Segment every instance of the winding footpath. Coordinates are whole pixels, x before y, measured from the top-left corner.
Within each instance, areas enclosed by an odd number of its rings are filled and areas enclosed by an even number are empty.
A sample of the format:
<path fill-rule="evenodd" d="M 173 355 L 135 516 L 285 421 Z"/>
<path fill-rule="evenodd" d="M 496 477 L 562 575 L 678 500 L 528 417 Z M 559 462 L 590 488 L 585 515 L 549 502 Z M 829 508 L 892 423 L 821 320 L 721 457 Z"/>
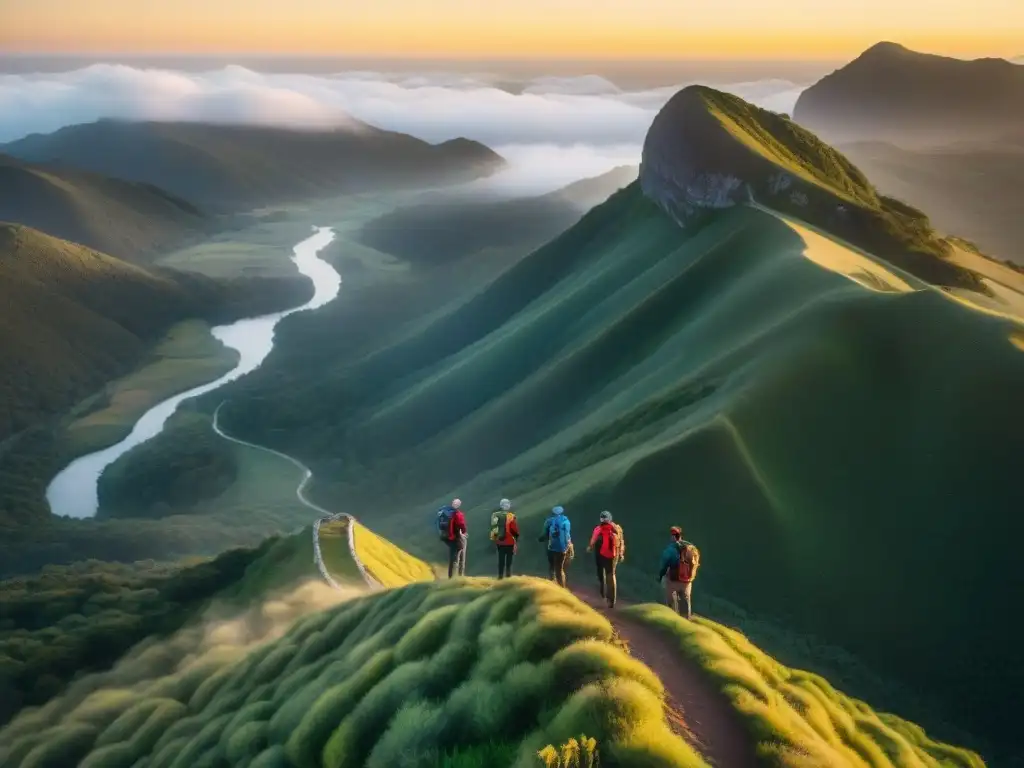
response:
<path fill-rule="evenodd" d="M 594 587 L 571 587 L 575 596 L 608 619 L 617 635 L 626 645 L 630 654 L 655 672 L 665 687 L 667 719 L 672 730 L 685 740 L 715 768 L 758 768 L 759 764 L 751 745 L 752 739 L 732 705 L 699 668 L 683 656 L 672 640 L 652 627 L 624 615 L 615 609 L 609 609 Z M 620 599 L 616 602 L 621 608 L 629 604 Z"/>
<path fill-rule="evenodd" d="M 224 431 L 220 424 L 220 412 L 226 401 L 219 404 L 214 413 L 213 428 L 217 435 L 230 442 L 273 455 L 290 463 L 300 471 L 302 478 L 296 489 L 296 498 L 304 506 L 321 515 L 314 523 L 312 532 L 314 553 L 314 563 L 323 579 L 335 589 L 342 589 L 327 570 L 322 557 L 319 533 L 320 526 L 328 522 L 342 520 L 347 521 L 347 540 L 349 553 L 366 585 L 374 591 L 383 588 L 371 575 L 357 553 L 354 533 L 356 518 L 346 513 L 332 513 L 314 502 L 307 495 L 306 490 L 312 478 L 312 471 L 295 458 L 279 451 L 237 438 Z"/>

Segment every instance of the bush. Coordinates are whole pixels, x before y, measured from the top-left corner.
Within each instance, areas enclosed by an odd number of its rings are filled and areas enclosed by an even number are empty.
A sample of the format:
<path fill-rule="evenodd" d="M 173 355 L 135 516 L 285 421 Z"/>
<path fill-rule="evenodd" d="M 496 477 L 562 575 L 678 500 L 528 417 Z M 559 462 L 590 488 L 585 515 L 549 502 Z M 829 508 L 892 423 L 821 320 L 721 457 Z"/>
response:
<path fill-rule="evenodd" d="M 929 766 L 948 768 L 982 768 L 984 763 L 978 754 L 931 740 L 920 727 L 892 715 L 877 713 L 866 704 L 843 695 L 817 674 L 787 668 L 759 650 L 741 634 L 705 619 L 686 621 L 665 606 L 640 605 L 625 609 L 627 615 L 658 628 L 675 642 L 681 656 L 699 665 L 727 696 L 751 732 L 761 764 L 787 768 L 809 765 L 854 765 L 864 763 L 881 768 L 915 768 Z"/>
<path fill-rule="evenodd" d="M 124 663 L 130 667 L 80 681 L 45 709 L 22 715 L 0 732 L 0 742 L 11 745 L 6 764 L 68 765 L 83 758 L 91 766 L 148 764 L 148 768 L 188 768 L 229 765 L 354 768 L 358 766 L 508 766 L 517 760 L 536 768 L 544 744 L 564 743 L 586 725 L 611 757 L 642 755 L 646 766 L 676 768 L 701 764 L 692 750 L 669 730 L 655 675 L 608 643 L 609 624 L 565 591 L 549 583 L 524 578 L 498 582 L 481 580 L 424 584 L 363 596 L 294 620 L 282 637 L 249 648 L 228 641 L 236 630 L 195 632 L 187 628 L 171 639 L 182 660 L 168 666 L 157 643 Z M 207 648 L 222 633 L 226 645 Z"/>

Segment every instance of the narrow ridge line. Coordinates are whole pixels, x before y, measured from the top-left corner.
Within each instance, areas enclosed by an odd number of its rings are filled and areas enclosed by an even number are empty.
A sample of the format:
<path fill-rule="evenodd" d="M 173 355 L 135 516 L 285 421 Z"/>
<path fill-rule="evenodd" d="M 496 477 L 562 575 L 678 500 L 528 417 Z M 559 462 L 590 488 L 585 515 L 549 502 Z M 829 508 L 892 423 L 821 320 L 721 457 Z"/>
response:
<path fill-rule="evenodd" d="M 306 494 L 306 489 L 313 476 L 311 470 L 295 458 L 276 450 L 234 437 L 225 432 L 220 426 L 219 417 L 221 409 L 227 400 L 218 405 L 214 412 L 212 426 L 214 432 L 225 440 L 274 455 L 291 463 L 303 473 L 303 478 L 296 489 L 296 496 L 300 503 L 323 516 L 315 520 L 313 524 L 314 563 L 323 579 L 332 587 L 339 590 L 343 589 L 329 574 L 323 562 L 319 537 L 319 530 L 322 523 L 337 520 L 347 520 L 347 543 L 350 555 L 355 563 L 363 580 L 371 590 L 380 590 L 384 586 L 374 579 L 358 555 L 355 547 L 354 528 L 357 521 L 355 517 L 347 513 L 332 513 L 310 500 Z"/>

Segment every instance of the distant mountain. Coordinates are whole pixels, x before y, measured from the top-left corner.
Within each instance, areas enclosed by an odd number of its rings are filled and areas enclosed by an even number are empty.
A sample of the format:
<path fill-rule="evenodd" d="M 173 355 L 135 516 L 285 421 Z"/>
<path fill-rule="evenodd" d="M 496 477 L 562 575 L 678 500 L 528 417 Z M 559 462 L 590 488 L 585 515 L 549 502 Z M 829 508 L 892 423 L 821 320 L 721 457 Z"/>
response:
<path fill-rule="evenodd" d="M 358 233 L 360 242 L 381 251 L 414 261 L 441 261 L 457 259 L 486 248 L 528 248 L 537 247 L 574 224 L 586 211 L 637 178 L 636 166 L 620 166 L 600 176 L 581 180 L 542 196 L 512 199 L 483 200 L 462 195 L 438 193 L 432 201 L 401 208 L 368 222 Z"/>
<path fill-rule="evenodd" d="M 143 262 L 153 253 L 208 230 L 212 222 L 195 206 L 152 185 L 127 181 L 84 171 L 30 164 L 9 156 L 0 155 L 0 221 L 17 222 L 134 262 Z"/>
<path fill-rule="evenodd" d="M 869 49 L 851 63 L 824 78 L 801 94 L 794 110 L 794 119 L 834 143 L 867 140 L 880 140 L 912 147 L 968 139 L 998 139 L 1005 135 L 1024 132 L 1024 68 L 1001 59 L 984 59 L 969 61 L 915 52 L 894 43 L 881 43 Z"/>
<path fill-rule="evenodd" d="M 931 149 L 909 150 L 885 142 L 861 142 L 843 146 L 843 151 L 885 192 L 926 210 L 938 228 L 967 238 L 977 243 L 982 250 L 994 257 L 1024 265 L 1024 159 L 1024 142 L 1003 141 L 986 143 L 958 143 Z"/>
<path fill-rule="evenodd" d="M 261 204 L 328 194 L 464 181 L 486 175 L 504 165 L 501 157 L 483 145 L 461 138 L 434 146 L 408 135 L 363 126 L 325 131 L 189 123 L 130 122 L 103 120 L 93 123 L 67 127 L 47 135 L 35 134 L 0 147 L 0 151 L 27 161 L 69 166 L 159 187 L 213 211 L 234 210 Z"/>

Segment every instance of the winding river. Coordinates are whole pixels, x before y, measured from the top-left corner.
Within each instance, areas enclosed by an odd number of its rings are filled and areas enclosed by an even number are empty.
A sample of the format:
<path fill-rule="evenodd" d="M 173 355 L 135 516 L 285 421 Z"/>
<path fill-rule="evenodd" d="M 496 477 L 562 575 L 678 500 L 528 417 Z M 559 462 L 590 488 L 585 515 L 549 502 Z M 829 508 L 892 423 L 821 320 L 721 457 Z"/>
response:
<path fill-rule="evenodd" d="M 159 403 L 146 412 L 136 423 L 128 436 L 117 444 L 74 460 L 53 479 L 47 489 L 46 495 L 52 514 L 77 518 L 95 517 L 98 507 L 98 481 L 103 471 L 123 454 L 159 434 L 169 418 L 183 401 L 212 391 L 258 368 L 273 348 L 275 327 L 280 320 L 293 313 L 318 308 L 332 301 L 340 291 L 341 277 L 331 265 L 319 258 L 318 253 L 335 238 L 332 228 L 315 228 L 315 234 L 294 246 L 292 259 L 299 271 L 314 283 L 314 295 L 306 304 L 284 311 L 238 321 L 234 323 L 212 328 L 212 334 L 224 344 L 240 353 L 239 361 L 235 368 L 216 380 L 178 394 Z"/>

